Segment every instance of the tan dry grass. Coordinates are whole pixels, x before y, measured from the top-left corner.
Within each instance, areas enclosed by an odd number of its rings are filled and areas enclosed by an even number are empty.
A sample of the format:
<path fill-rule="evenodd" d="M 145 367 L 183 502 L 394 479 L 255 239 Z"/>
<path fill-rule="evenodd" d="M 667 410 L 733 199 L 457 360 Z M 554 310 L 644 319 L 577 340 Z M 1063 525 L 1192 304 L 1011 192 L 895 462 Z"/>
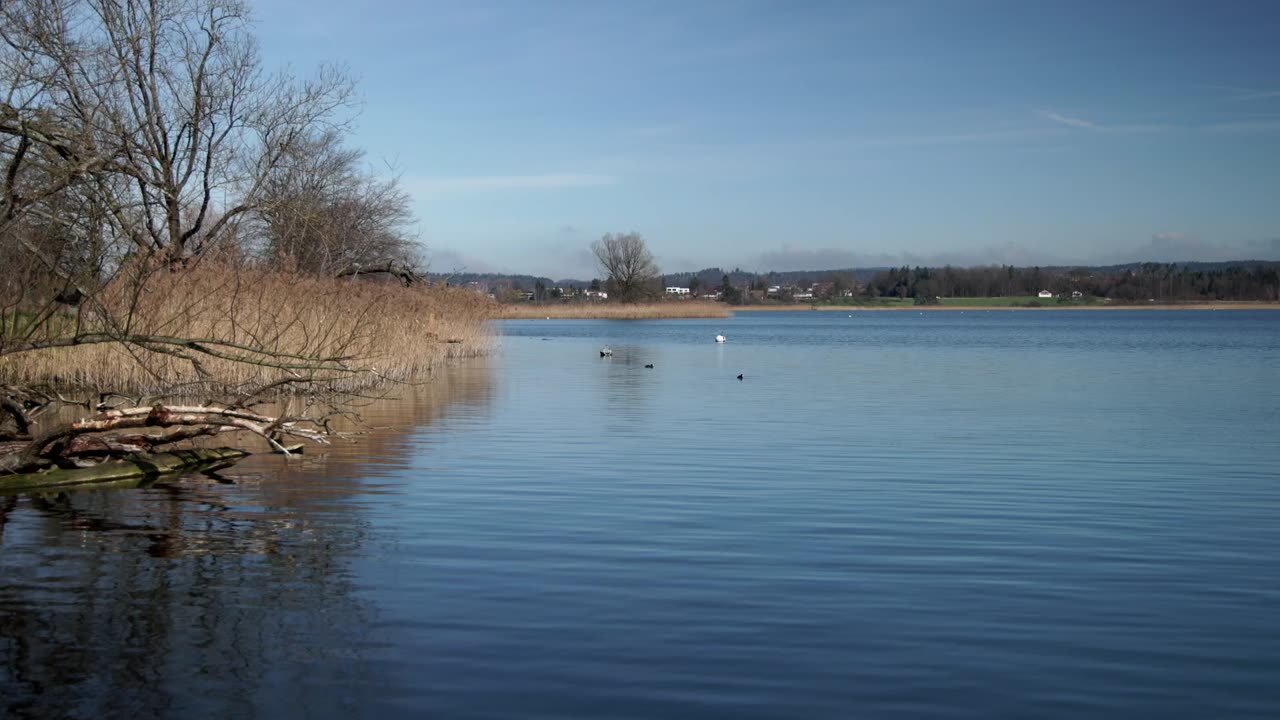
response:
<path fill-rule="evenodd" d="M 436 286 L 407 287 L 364 280 L 321 278 L 264 269 L 209 263 L 177 273 L 151 272 L 141 281 L 120 279 L 105 291 L 101 300 L 120 324 L 110 329 L 100 317 L 85 315 L 83 329 L 185 338 L 208 338 L 258 347 L 274 353 L 312 357 L 347 357 L 348 372 L 319 372 L 341 389 L 354 389 L 387 380 L 406 380 L 422 376 L 447 359 L 480 355 L 492 348 L 492 334 L 487 321 L 494 315 L 495 303 L 471 290 Z M 131 393 L 156 393 L 178 386 L 198 395 L 267 383 L 289 376 L 289 370 L 197 355 L 203 375 L 189 359 L 149 352 L 116 342 L 32 351 L 0 359 L 0 382 Z"/>
<path fill-rule="evenodd" d="M 729 317 L 732 308 L 722 303 L 693 301 L 672 301 L 637 304 L 609 303 L 517 304 L 508 304 L 500 307 L 498 317 L 510 319 L 648 319 L 671 318 L 708 318 Z"/>

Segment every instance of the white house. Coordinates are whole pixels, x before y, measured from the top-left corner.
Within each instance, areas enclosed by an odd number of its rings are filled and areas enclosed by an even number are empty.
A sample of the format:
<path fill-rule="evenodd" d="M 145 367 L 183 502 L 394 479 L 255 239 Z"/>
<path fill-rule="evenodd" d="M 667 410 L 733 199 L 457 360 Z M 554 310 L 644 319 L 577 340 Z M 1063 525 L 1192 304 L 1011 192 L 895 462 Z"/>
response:
<path fill-rule="evenodd" d="M 604 291 L 588 290 L 584 293 L 587 297 L 597 299 L 604 300 L 608 298 L 608 293 Z"/>
<path fill-rule="evenodd" d="M 1053 294 L 1047 290 L 1041 290 L 1038 295 L 1039 298 L 1052 298 Z"/>
<path fill-rule="evenodd" d="M 687 295 L 690 293 L 690 289 L 686 287 L 666 287 L 665 290 L 667 294 L 674 295 Z"/>

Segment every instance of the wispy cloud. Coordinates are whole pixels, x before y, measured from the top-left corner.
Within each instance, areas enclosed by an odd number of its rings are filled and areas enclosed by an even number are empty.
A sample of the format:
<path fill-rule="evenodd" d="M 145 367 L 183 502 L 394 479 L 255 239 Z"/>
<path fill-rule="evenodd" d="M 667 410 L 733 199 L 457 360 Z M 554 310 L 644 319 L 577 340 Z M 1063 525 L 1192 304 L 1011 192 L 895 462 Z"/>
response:
<path fill-rule="evenodd" d="M 1102 126 L 1090 121 L 1045 110 L 1037 110 L 1037 114 L 1047 119 L 1060 124 L 1081 129 L 1098 130 L 1103 129 Z"/>
<path fill-rule="evenodd" d="M 760 271 L 827 270 L 846 268 L 895 267 L 903 265 L 940 266 L 944 265 L 971 266 L 992 264 L 1026 266 L 1102 265 L 1133 262 L 1166 262 L 1256 260 L 1280 259 L 1280 237 L 1244 242 L 1212 242 L 1201 239 L 1196 233 L 1183 231 L 1162 231 L 1153 233 L 1147 244 L 1100 253 L 1062 255 L 1017 243 L 1009 243 L 961 251 L 925 252 L 866 252 L 845 248 L 808 248 L 787 244 L 778 249 L 765 251 L 746 265 Z"/>
<path fill-rule="evenodd" d="M 624 128 L 619 131 L 619 136 L 626 139 L 654 140 L 664 140 L 682 135 L 687 132 L 687 128 L 684 124 L 670 123 Z"/>
<path fill-rule="evenodd" d="M 1176 262 L 1199 261 L 1211 262 L 1241 260 L 1267 260 L 1275 258 L 1280 251 L 1280 243 L 1272 245 L 1262 242 L 1206 241 L 1194 232 L 1180 231 L 1160 231 L 1152 234 L 1148 244 L 1093 257 L 1090 261 L 1098 264 L 1128 262 Z"/>
<path fill-rule="evenodd" d="M 412 191 L 435 192 L 474 192 L 520 190 L 547 190 L 606 186 L 618 184 L 618 178 L 613 175 L 581 173 L 552 173 L 548 174 L 472 176 L 430 177 L 405 178 L 404 184 Z"/>
<path fill-rule="evenodd" d="M 1067 264 L 1062 259 L 1049 253 L 1014 243 L 1008 243 L 969 251 L 924 253 L 904 252 L 865 252 L 843 248 L 808 248 L 784 244 L 780 249 L 765 251 L 754 261 L 754 267 L 761 271 L 820 270 L 849 268 L 892 267 L 912 265 L 941 266 L 945 265 L 970 266 L 991 264 L 1036 265 L 1052 265 Z"/>
<path fill-rule="evenodd" d="M 1280 118 L 1272 119 L 1233 121 L 1213 123 L 1203 127 L 1207 130 L 1213 132 L 1267 132 L 1280 130 Z"/>
<path fill-rule="evenodd" d="M 1254 91 L 1234 96 L 1228 99 L 1235 101 L 1251 101 L 1273 99 L 1280 98 L 1280 91 Z"/>
<path fill-rule="evenodd" d="M 1268 253 L 1273 256 L 1280 257 L 1280 237 L 1275 237 L 1259 240 L 1252 240 L 1246 244 L 1251 248 L 1256 248 Z"/>
<path fill-rule="evenodd" d="M 498 272 L 498 268 L 484 261 L 457 251 L 445 248 L 432 248 L 427 254 L 429 271 L 442 273 L 463 272 L 473 272 L 477 273 Z"/>
<path fill-rule="evenodd" d="M 965 144 L 998 143 L 1009 141 L 1018 141 L 1042 138 L 1052 134 L 1042 129 L 1032 128 L 1009 128 L 993 130 L 980 131 L 888 136 L 877 138 L 858 138 L 847 143 L 849 147 L 860 148 Z"/>
<path fill-rule="evenodd" d="M 1035 114 L 1058 125 L 1093 133 L 1121 134 L 1130 133 L 1152 133 L 1173 131 L 1223 133 L 1270 132 L 1280 130 L 1280 116 L 1272 114 L 1253 115 L 1237 119 L 1230 118 L 1175 121 L 1159 124 L 1126 123 L 1110 124 L 1043 109 L 1034 110 Z M 1236 93 L 1226 100 L 1248 100 L 1275 97 L 1280 99 L 1280 92 L 1262 91 L 1230 86 L 1209 86 L 1216 89 Z"/>
<path fill-rule="evenodd" d="M 1217 99 L 1222 101 L 1233 102 L 1244 102 L 1275 99 L 1280 98 L 1280 90 L 1269 90 L 1229 85 L 1211 84 L 1203 86 L 1211 89 L 1228 94 Z"/>
<path fill-rule="evenodd" d="M 1121 124 L 1105 124 L 1085 119 L 1046 110 L 1036 110 L 1036 114 L 1055 123 L 1076 129 L 1102 133 L 1138 133 L 1157 132 L 1169 130 L 1172 126 L 1164 124 L 1143 124 L 1139 123 Z"/>

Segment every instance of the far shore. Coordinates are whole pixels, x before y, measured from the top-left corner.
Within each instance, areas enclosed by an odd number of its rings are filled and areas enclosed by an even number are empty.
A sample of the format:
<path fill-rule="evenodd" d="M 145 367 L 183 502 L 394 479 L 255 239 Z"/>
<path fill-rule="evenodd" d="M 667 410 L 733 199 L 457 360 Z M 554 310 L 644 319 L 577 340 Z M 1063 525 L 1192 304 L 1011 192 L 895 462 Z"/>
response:
<path fill-rule="evenodd" d="M 645 303 L 527 303 L 502 305 L 497 314 L 498 319 L 660 319 L 683 318 L 721 318 L 730 316 L 734 308 L 723 303 L 707 301 L 668 301 Z"/>
<path fill-rule="evenodd" d="M 828 305 L 749 305 L 733 307 L 734 312 L 804 311 L 808 310 L 850 312 L 872 311 L 876 312 L 925 311 L 995 311 L 1090 310 L 1280 310 L 1280 303 L 1238 301 L 1240 302 L 1222 301 L 1201 303 L 1087 304 L 1082 305 L 1064 304 L 1047 304 L 1040 306 L 996 305 Z"/>
<path fill-rule="evenodd" d="M 991 311 L 1129 310 L 1280 310 L 1280 303 L 1254 302 L 1151 303 L 1135 304 L 1102 303 L 1086 304 L 1047 304 L 1040 306 L 1006 305 L 914 305 L 905 303 L 893 305 L 838 305 L 782 304 L 732 306 L 717 302 L 697 301 L 669 301 L 635 304 L 607 303 L 519 304 L 503 305 L 495 317 L 502 319 L 634 319 L 724 318 L 739 312 L 797 312 L 812 311 L 835 312 L 887 312 L 918 311 L 922 312 Z"/>

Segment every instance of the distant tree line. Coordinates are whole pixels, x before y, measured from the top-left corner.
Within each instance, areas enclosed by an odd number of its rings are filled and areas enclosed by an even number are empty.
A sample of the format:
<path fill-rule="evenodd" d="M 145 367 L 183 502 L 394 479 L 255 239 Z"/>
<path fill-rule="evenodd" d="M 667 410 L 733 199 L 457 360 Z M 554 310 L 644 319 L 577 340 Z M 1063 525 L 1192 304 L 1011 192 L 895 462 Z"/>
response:
<path fill-rule="evenodd" d="M 697 285 L 705 290 L 720 291 L 726 302 L 746 303 L 761 299 L 771 288 L 782 288 L 771 298 L 787 301 L 794 291 L 813 290 L 814 299 L 821 301 L 853 296 L 860 298 L 894 297 L 928 302 L 938 297 L 1031 297 L 1044 290 L 1066 298 L 1077 292 L 1086 297 L 1105 298 L 1120 302 L 1183 302 L 1225 300 L 1280 302 L 1280 262 L 1248 261 L 1234 263 L 1137 263 L 1128 265 L 1099 267 L 1017 267 L 1008 265 L 968 267 L 912 267 L 752 273 L 736 269 L 730 273 L 714 267 L 691 273 L 666 276 L 669 284 Z"/>
<path fill-rule="evenodd" d="M 928 267 L 868 268 L 815 271 L 776 271 L 757 273 L 735 268 L 730 271 L 716 266 L 692 272 L 666 274 L 648 284 L 649 295 L 660 294 L 662 285 L 688 287 L 695 296 L 719 295 L 721 300 L 735 304 L 792 300 L 796 292 L 812 290 L 814 301 L 831 301 L 843 298 L 901 298 L 927 302 L 938 297 L 1028 297 L 1046 290 L 1057 296 L 1070 297 L 1073 293 L 1120 302 L 1184 302 L 1226 300 L 1280 302 L 1280 261 L 1241 261 L 1237 262 L 1141 263 L 1095 267 L 1019 267 L 1007 265 L 967 267 Z M 464 275 L 455 276 L 450 282 L 506 280 L 511 286 L 541 295 L 539 284 L 551 300 L 551 288 L 612 288 L 608 280 L 556 280 L 518 275 Z M 769 288 L 780 288 L 780 292 L 770 293 Z"/>
<path fill-rule="evenodd" d="M 1157 301 L 1163 302 L 1227 300 L 1280 301 L 1280 262 L 1233 265 L 1212 269 L 1173 263 L 1146 263 L 1121 268 L 1086 268 L 1054 269 L 1001 266 L 958 268 L 901 267 L 879 271 L 863 286 L 862 294 L 868 297 L 931 298 L 936 297 L 996 297 L 1029 296 L 1046 290 L 1056 295 L 1069 295 L 1073 293 L 1125 302 Z"/>

